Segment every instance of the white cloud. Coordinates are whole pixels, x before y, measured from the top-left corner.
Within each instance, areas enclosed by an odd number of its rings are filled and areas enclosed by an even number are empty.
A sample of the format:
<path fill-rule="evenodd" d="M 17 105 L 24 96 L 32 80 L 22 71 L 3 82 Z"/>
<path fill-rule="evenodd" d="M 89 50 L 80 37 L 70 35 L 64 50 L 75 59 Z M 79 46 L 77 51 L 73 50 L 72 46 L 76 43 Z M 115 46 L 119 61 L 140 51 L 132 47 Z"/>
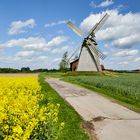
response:
<path fill-rule="evenodd" d="M 62 58 L 56 58 L 51 61 L 54 63 L 59 63 L 60 62 Z"/>
<path fill-rule="evenodd" d="M 24 58 L 22 55 L 22 57 L 20 56 L 14 55 L 16 56 L 1 56 L 0 59 L 0 67 L 5 67 L 16 68 L 20 69 L 22 67 L 30 67 L 31 69 L 44 68 L 51 68 L 50 65 L 50 61 L 47 56 L 42 55 L 38 55 L 37 57 L 37 55 L 30 57 L 32 56 L 25 56 L 24 54 Z M 28 53 L 26 52 L 26 54 L 30 54 Z"/>
<path fill-rule="evenodd" d="M 120 65 L 126 65 L 126 70 L 129 65 L 130 68 L 128 69 L 139 69 L 140 67 L 140 57 L 131 56 L 133 57 L 129 57 L 125 59 L 123 59 L 119 62 L 117 63 Z"/>
<path fill-rule="evenodd" d="M 119 13 L 120 12 L 116 9 L 112 9 L 114 10 L 109 10 L 101 12 L 102 13 L 92 14 L 90 15 L 81 22 L 80 27 L 83 31 L 88 32 L 99 20 L 106 12 L 110 14 L 110 16 L 109 18 L 104 25 L 96 34 L 97 40 L 104 41 L 109 41 L 113 45 L 116 47 L 124 49 L 126 48 L 130 48 L 137 44 L 140 44 L 140 38 L 139 40 L 140 32 L 140 13 L 133 13 L 131 12 L 123 14 Z"/>
<path fill-rule="evenodd" d="M 66 24 L 67 21 L 65 20 L 61 20 L 59 21 L 50 23 L 46 23 L 45 26 L 46 27 L 52 27 L 57 25 Z"/>
<path fill-rule="evenodd" d="M 68 38 L 64 36 L 59 36 L 52 39 L 52 40 L 47 43 L 47 44 L 49 47 L 56 46 L 57 46 L 66 41 L 67 41 Z"/>
<path fill-rule="evenodd" d="M 0 47 L 3 52 L 5 51 L 5 48 L 7 48 L 6 50 L 10 51 L 10 49 L 14 49 L 14 47 L 19 47 L 20 51 L 15 54 L 10 55 L 12 56 L 6 55 L 6 51 L 5 53 L 1 53 L 0 62 L 0 67 L 9 67 L 20 68 L 24 66 L 26 67 L 28 66 L 33 69 L 36 68 L 57 68 L 57 66 L 59 62 L 55 58 L 58 58 L 60 54 L 60 51 L 62 52 L 68 48 L 67 46 L 64 46 L 68 38 L 64 36 L 58 36 L 53 38 L 49 41 L 42 37 L 33 37 L 14 39 L 10 40 L 4 43 L 0 44 Z M 55 56 L 53 55 L 52 54 L 52 50 L 54 50 Z M 61 45 L 63 45 L 63 47 L 57 48 Z M 58 52 L 59 54 L 57 54 Z M 53 60 L 55 59 L 55 61 Z M 3 55 L 5 56 L 2 56 Z"/>
<path fill-rule="evenodd" d="M 104 47 L 106 48 L 110 48 L 109 44 L 105 44 Z"/>
<path fill-rule="evenodd" d="M 125 49 L 111 48 L 106 49 L 108 50 L 108 55 L 107 55 L 108 57 L 103 61 L 102 62 L 106 68 L 111 69 L 129 70 L 138 69 L 140 66 L 140 52 L 139 48 L 135 49 L 129 48 L 131 49 Z"/>
<path fill-rule="evenodd" d="M 97 5 L 98 4 L 96 4 L 92 1 L 90 4 L 91 7 L 98 8 L 103 7 L 101 8 L 107 7 L 114 4 L 115 3 L 111 0 L 106 0 L 104 1 Z"/>
<path fill-rule="evenodd" d="M 55 53 L 59 54 L 57 53 L 64 53 L 67 49 L 68 51 L 69 46 L 63 46 L 65 47 L 61 47 L 53 49 L 52 52 L 52 53 L 56 54 Z"/>
<path fill-rule="evenodd" d="M 67 37 L 63 36 L 58 36 L 53 38 L 51 38 L 53 39 L 47 42 L 47 40 L 45 38 L 41 37 L 31 37 L 27 38 L 13 39 L 1 44 L 0 43 L 0 48 L 4 48 L 9 47 L 7 48 L 16 47 L 21 47 L 25 49 L 35 50 L 44 51 L 48 51 L 51 47 L 55 47 L 66 41 L 67 41 Z"/>
<path fill-rule="evenodd" d="M 129 65 L 129 62 L 125 61 L 121 61 L 123 62 L 120 62 L 117 64 L 122 65 Z"/>
<path fill-rule="evenodd" d="M 58 58 L 60 57 L 52 59 L 50 67 L 51 66 L 53 68 L 58 68 L 59 67 L 59 63 L 60 63 L 62 58 Z"/>
<path fill-rule="evenodd" d="M 130 48 L 134 45 L 138 43 L 140 43 L 140 34 L 134 34 L 129 36 L 123 37 L 113 41 L 112 45 L 116 46 L 120 48 Z"/>
<path fill-rule="evenodd" d="M 139 62 L 139 66 L 140 64 L 140 57 L 136 57 L 138 58 L 134 58 L 133 61 L 135 62 Z"/>
<path fill-rule="evenodd" d="M 140 52 L 139 51 L 135 49 L 131 50 L 127 49 L 126 50 L 122 50 L 117 52 L 116 54 L 115 52 L 113 56 L 121 57 L 128 56 L 136 55 Z"/>
<path fill-rule="evenodd" d="M 109 54 L 107 53 L 109 52 L 105 51 L 102 53 L 105 54 L 107 56 Z"/>
<path fill-rule="evenodd" d="M 36 24 L 34 19 L 28 19 L 30 20 L 22 21 L 15 21 L 11 23 L 10 28 L 8 34 L 11 35 L 22 33 L 27 32 L 25 29 L 26 28 L 33 28 Z"/>
<path fill-rule="evenodd" d="M 17 53 L 16 56 L 19 57 L 32 57 L 35 53 L 35 51 L 21 51 Z"/>
<path fill-rule="evenodd" d="M 39 56 L 38 59 L 43 60 L 47 60 L 49 58 L 46 56 Z"/>

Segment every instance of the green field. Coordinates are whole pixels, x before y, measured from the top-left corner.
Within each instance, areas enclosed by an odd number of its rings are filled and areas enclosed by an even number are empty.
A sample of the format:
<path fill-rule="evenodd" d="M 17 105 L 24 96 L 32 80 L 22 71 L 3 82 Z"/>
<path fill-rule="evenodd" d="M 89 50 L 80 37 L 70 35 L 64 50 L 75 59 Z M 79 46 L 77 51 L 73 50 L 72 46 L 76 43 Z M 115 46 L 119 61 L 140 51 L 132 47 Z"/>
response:
<path fill-rule="evenodd" d="M 135 111 L 140 112 L 140 73 L 105 73 L 101 74 L 93 73 L 95 74 L 89 73 L 83 73 L 79 74 L 75 73 L 74 74 L 70 73 L 72 74 L 65 74 L 68 75 L 64 77 L 63 80 L 77 84 L 83 86 L 87 88 L 98 92 L 108 97 L 115 99 L 122 104 Z"/>
<path fill-rule="evenodd" d="M 44 81 L 45 77 L 50 78 L 48 77 L 60 78 L 60 79 L 71 83 L 76 84 L 97 92 L 97 93 L 102 95 L 109 99 L 114 101 L 127 107 L 135 111 L 140 112 L 140 73 L 116 73 L 106 72 L 102 73 L 92 72 L 74 72 L 62 73 L 58 72 L 56 73 L 52 73 L 42 74 L 39 76 L 39 80 L 42 87 L 42 92 L 46 95 L 46 99 L 45 103 L 50 102 L 56 104 L 54 103 L 58 103 L 61 105 L 60 110 L 59 117 L 60 121 L 64 121 L 65 123 L 65 127 L 62 133 L 59 138 L 61 140 L 87 140 L 89 139 L 87 135 L 81 127 L 81 124 L 83 124 L 83 121 L 73 108 L 65 101 L 59 96 L 57 92 L 50 87 L 49 84 Z"/>

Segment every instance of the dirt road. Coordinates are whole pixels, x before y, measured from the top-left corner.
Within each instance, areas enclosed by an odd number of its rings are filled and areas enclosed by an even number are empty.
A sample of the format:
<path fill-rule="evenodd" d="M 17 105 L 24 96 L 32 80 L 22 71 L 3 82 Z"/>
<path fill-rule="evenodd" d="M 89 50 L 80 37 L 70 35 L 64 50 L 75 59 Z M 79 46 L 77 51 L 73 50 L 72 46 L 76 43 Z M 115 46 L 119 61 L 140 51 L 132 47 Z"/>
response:
<path fill-rule="evenodd" d="M 50 78 L 45 80 L 60 94 L 61 98 L 62 97 L 69 103 L 71 104 L 76 111 L 80 114 L 82 118 L 86 121 L 92 122 L 92 125 L 93 123 L 95 130 L 96 135 L 97 133 L 97 139 L 102 140 L 140 140 L 140 114 L 132 111 L 126 108 L 103 97 L 95 92 L 86 89 L 66 82 L 64 82 L 56 78 Z"/>

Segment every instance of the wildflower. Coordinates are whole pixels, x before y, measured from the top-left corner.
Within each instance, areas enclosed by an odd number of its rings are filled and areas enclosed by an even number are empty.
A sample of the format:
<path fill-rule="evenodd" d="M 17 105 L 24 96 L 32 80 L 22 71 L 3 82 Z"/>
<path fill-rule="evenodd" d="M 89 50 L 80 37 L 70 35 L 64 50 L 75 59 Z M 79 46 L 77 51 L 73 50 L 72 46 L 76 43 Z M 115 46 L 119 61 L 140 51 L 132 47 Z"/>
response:
<path fill-rule="evenodd" d="M 61 128 L 64 128 L 65 123 L 63 122 L 60 124 Z"/>

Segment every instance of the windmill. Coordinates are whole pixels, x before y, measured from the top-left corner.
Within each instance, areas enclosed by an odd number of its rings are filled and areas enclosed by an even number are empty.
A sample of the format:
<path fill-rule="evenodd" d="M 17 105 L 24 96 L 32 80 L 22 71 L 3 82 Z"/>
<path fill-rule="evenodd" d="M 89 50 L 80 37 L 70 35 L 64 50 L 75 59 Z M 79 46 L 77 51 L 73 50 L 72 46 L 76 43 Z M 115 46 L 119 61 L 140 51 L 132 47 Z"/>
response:
<path fill-rule="evenodd" d="M 95 39 L 95 34 L 103 25 L 108 18 L 110 16 L 106 13 L 101 19 L 98 23 L 96 23 L 94 27 L 90 30 L 86 38 L 85 36 L 83 39 L 82 45 L 80 47 L 80 52 L 79 56 L 78 63 L 76 70 L 77 71 L 101 71 L 100 63 L 99 59 L 102 58 L 100 59 L 105 59 L 106 57 L 106 55 L 102 53 L 100 49 L 97 46 L 96 37 Z M 82 37 L 83 35 L 82 31 L 78 28 L 70 21 L 68 21 L 67 24 L 78 36 Z M 70 57 L 69 60 L 70 62 L 70 60 L 75 54 L 79 49 L 79 46 L 73 53 Z"/>

